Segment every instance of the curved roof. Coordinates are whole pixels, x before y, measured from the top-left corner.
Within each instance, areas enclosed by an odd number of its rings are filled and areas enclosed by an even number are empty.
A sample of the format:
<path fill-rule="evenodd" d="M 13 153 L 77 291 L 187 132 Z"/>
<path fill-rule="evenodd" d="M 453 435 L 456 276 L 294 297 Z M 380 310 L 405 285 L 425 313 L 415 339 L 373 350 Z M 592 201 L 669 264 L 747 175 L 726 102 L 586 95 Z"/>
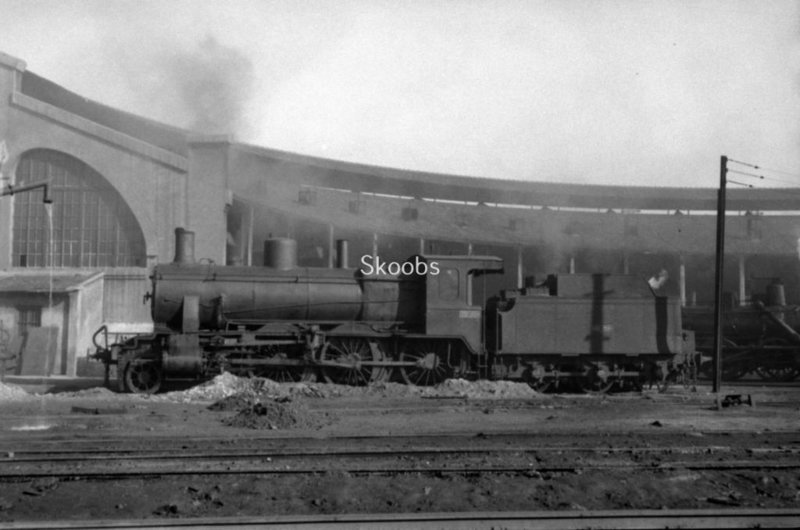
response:
<path fill-rule="evenodd" d="M 87 99 L 29 71 L 24 71 L 21 80 L 21 92 L 26 95 L 127 135 L 182 156 L 187 156 L 187 136 L 189 131 L 167 125 Z"/>
<path fill-rule="evenodd" d="M 432 198 L 456 201 L 598 209 L 679 210 L 716 211 L 718 190 L 713 188 L 681 188 L 568 184 L 493 179 L 388 168 L 334 160 L 242 144 L 234 144 L 237 149 L 262 157 L 304 166 L 313 169 L 319 185 L 345 190 L 419 198 Z M 727 209 L 742 211 L 800 211 L 800 188 L 734 189 L 728 188 L 726 196 Z"/>
<path fill-rule="evenodd" d="M 300 165 L 316 175 L 314 184 L 358 192 L 378 193 L 409 197 L 489 203 L 601 209 L 609 208 L 647 210 L 716 210 L 717 190 L 713 188 L 683 188 L 570 184 L 495 179 L 390 168 L 322 158 L 233 142 L 229 136 L 221 140 L 240 150 L 263 158 Z M 0 53 L 3 64 L 12 64 L 22 71 L 21 91 L 31 97 L 181 156 L 189 156 L 190 131 L 160 123 L 89 100 L 27 70 L 23 62 Z M 800 211 L 800 191 L 796 188 L 734 189 L 727 191 L 727 206 L 729 210 L 748 211 Z"/>

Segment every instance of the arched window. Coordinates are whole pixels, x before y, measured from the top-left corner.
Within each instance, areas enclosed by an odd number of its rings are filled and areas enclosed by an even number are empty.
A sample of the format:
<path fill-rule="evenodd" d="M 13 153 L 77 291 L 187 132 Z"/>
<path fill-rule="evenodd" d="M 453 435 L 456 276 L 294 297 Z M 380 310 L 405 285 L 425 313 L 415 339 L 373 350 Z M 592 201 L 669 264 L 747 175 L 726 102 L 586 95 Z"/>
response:
<path fill-rule="evenodd" d="M 26 192 L 14 195 L 14 212 L 12 262 L 15 267 L 107 267 L 146 266 L 146 255 L 143 233 L 131 210 L 119 194 L 100 174 L 78 159 L 57 151 L 38 149 L 27 152 L 22 158 L 17 169 L 16 179 L 17 185 L 46 181 L 50 182 L 50 196 L 53 201 L 52 206 L 43 205 L 43 191 Z M 46 208 L 52 209 L 49 216 Z"/>

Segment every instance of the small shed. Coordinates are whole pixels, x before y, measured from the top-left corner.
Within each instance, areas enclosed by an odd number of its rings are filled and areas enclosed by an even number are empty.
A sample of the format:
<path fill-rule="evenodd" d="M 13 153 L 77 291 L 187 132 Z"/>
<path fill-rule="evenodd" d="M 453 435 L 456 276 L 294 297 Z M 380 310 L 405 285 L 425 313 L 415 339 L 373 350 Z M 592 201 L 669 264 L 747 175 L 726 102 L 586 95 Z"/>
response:
<path fill-rule="evenodd" d="M 18 270 L 10 271 L 0 271 L 0 321 L 8 336 L 8 354 L 17 355 L 15 374 L 44 376 L 57 375 L 76 376 L 78 358 L 92 348 L 92 335 L 102 324 L 103 312 L 104 273 L 100 271 L 37 270 Z"/>

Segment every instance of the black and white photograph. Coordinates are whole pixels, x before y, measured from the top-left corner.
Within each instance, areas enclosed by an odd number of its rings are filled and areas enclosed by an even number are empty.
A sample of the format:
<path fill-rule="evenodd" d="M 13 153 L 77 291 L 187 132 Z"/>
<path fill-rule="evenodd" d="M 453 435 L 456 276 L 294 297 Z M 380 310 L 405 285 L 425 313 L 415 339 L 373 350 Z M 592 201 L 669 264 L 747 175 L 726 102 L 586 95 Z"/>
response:
<path fill-rule="evenodd" d="M 0 0 L 0 529 L 529 529 L 800 528 L 800 1 L 778 0 Z"/>

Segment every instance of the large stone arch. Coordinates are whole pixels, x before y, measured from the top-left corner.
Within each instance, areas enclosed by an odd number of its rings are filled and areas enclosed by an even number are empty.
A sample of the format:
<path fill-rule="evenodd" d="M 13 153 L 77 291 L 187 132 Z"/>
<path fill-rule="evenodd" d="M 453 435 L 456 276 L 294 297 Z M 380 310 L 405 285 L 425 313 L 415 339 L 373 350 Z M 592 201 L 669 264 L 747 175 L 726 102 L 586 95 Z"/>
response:
<path fill-rule="evenodd" d="M 41 192 L 19 194 L 15 196 L 12 243 L 12 267 L 39 267 L 43 266 L 95 268 L 118 267 L 146 267 L 146 245 L 143 231 L 134 213 L 122 196 L 107 179 L 89 165 L 74 156 L 53 149 L 35 148 L 22 153 L 16 168 L 16 185 L 45 181 L 49 183 L 53 204 L 49 213 L 43 204 Z"/>

